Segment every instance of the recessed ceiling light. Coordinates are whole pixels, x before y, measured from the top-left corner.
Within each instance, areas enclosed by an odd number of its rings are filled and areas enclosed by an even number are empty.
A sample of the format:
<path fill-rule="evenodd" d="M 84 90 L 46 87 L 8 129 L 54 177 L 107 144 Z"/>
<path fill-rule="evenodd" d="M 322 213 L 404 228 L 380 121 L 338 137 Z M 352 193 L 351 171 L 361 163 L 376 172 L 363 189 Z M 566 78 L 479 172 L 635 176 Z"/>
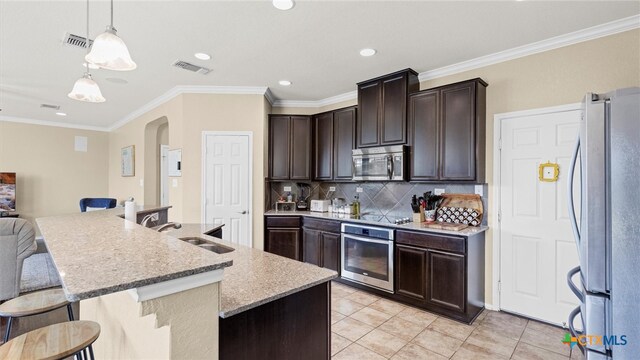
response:
<path fill-rule="evenodd" d="M 364 57 L 367 57 L 375 55 L 377 51 L 374 49 L 370 48 L 366 48 L 361 50 L 360 51 L 360 55 Z"/>
<path fill-rule="evenodd" d="M 295 5 L 293 0 L 273 0 L 272 2 L 274 7 L 280 10 L 289 10 L 295 6 L 293 5 Z"/>
<path fill-rule="evenodd" d="M 195 53 L 194 55 L 197 59 L 204 60 L 210 60 L 211 58 L 210 54 L 202 53 L 198 52 L 200 53 Z"/>
<path fill-rule="evenodd" d="M 113 77 L 108 77 L 110 78 L 105 78 L 105 80 L 113 83 L 120 84 L 126 84 L 129 82 L 126 80 L 121 78 Z"/>
<path fill-rule="evenodd" d="M 63 112 L 56 112 L 55 114 L 59 116 L 67 116 L 67 114 Z"/>
<path fill-rule="evenodd" d="M 279 84 L 283 86 L 288 86 L 292 84 L 290 81 L 286 80 L 281 80 L 280 79 Z"/>
<path fill-rule="evenodd" d="M 89 64 L 89 69 L 100 69 L 100 67 L 94 64 L 90 63 Z M 87 63 L 83 63 L 83 67 L 87 68 Z"/>

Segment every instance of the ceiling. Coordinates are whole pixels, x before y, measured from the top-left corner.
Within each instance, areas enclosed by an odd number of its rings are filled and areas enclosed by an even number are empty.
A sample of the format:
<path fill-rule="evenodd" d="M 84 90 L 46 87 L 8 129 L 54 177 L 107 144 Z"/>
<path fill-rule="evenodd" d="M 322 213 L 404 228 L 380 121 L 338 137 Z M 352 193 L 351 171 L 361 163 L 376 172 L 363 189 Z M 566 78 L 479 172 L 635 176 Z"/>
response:
<path fill-rule="evenodd" d="M 640 1 L 476 1 L 458 2 L 430 1 L 298 1 L 291 11 L 276 10 L 269 1 L 115 1 L 114 25 L 127 44 L 139 68 L 128 73 L 94 69 L 93 74 L 107 100 L 101 104 L 83 103 L 69 99 L 66 95 L 83 72 L 83 49 L 62 45 L 65 32 L 86 36 L 85 1 L 10 1 L 0 0 L 0 115 L 85 126 L 106 128 L 176 86 L 182 85 L 237 86 L 262 86 L 270 88 L 275 98 L 290 100 L 318 100 L 355 90 L 356 82 L 408 67 L 423 72 L 627 17 L 640 13 Z M 95 38 L 109 22 L 109 2 L 92 0 L 90 4 L 90 37 Z M 211 74 L 202 75 L 171 67 L 177 59 L 212 68 Z M 60 105 L 66 117 L 56 116 L 54 110 L 39 108 L 42 103 Z M 379 50 L 375 56 L 367 58 L 359 56 L 359 49 L 370 47 Z M 209 61 L 196 60 L 193 55 L 203 51 L 213 56 Z M 277 83 L 285 78 L 294 84 L 286 88 Z M 107 78 L 125 79 L 127 84 L 112 83 Z"/>

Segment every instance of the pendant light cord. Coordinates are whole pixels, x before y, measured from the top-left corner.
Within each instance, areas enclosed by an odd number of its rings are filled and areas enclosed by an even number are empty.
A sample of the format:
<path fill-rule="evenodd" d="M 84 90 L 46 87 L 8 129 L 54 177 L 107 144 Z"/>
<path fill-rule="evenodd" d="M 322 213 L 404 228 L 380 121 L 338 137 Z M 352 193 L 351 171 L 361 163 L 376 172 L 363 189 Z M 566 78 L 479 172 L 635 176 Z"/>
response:
<path fill-rule="evenodd" d="M 87 13 L 86 30 L 86 40 L 85 44 L 86 52 L 87 56 L 89 53 L 89 40 L 90 42 L 89 33 L 89 0 L 87 0 L 86 13 Z M 90 71 L 89 62 L 85 60 L 86 68 L 86 73 L 90 75 Z"/>
<path fill-rule="evenodd" d="M 111 0 L 110 4 L 111 8 L 111 19 L 110 17 L 111 28 L 113 28 L 113 0 Z"/>

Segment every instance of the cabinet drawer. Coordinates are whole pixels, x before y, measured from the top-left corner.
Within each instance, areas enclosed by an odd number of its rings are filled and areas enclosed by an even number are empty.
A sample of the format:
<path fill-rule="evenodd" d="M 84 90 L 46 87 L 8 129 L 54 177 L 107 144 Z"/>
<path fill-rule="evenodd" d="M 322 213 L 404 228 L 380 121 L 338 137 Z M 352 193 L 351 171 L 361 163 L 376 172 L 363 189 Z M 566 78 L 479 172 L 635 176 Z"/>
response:
<path fill-rule="evenodd" d="M 340 225 L 340 221 L 319 219 L 310 217 L 305 217 L 303 220 L 303 226 L 306 228 L 321 230 L 326 232 L 339 233 L 341 232 Z"/>
<path fill-rule="evenodd" d="M 460 253 L 464 253 L 466 249 L 465 246 L 465 238 L 461 237 L 451 236 L 437 234 L 431 234 L 398 230 L 396 233 L 396 243 L 411 245 L 425 248 L 456 252 Z"/>
<path fill-rule="evenodd" d="M 300 217 L 296 216 L 271 216 L 266 218 L 266 227 L 301 227 L 301 221 Z"/>

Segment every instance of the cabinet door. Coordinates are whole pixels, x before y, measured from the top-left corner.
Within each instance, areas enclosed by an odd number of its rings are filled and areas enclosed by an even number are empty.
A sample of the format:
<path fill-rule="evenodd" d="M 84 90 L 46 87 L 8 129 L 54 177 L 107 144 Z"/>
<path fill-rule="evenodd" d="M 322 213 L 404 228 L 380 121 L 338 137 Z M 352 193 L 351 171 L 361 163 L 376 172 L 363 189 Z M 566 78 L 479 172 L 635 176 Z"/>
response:
<path fill-rule="evenodd" d="M 311 180 L 311 144 L 312 135 L 311 118 L 306 116 L 291 116 L 291 145 L 290 150 L 291 154 L 290 171 L 290 180 Z"/>
<path fill-rule="evenodd" d="M 445 88 L 441 90 L 441 109 L 442 145 L 441 163 L 442 171 L 441 180 L 475 180 L 476 153 L 475 94 L 475 83 L 463 83 L 458 85 Z"/>
<path fill-rule="evenodd" d="M 333 178 L 336 180 L 352 180 L 353 175 L 352 158 L 352 151 L 355 147 L 356 123 L 356 110 L 354 107 L 334 112 L 334 138 L 334 148 L 333 159 L 334 167 Z"/>
<path fill-rule="evenodd" d="M 403 245 L 396 245 L 396 262 L 395 267 L 396 275 L 396 294 L 422 301 L 426 301 L 427 273 L 427 250 Z"/>
<path fill-rule="evenodd" d="M 339 234 L 323 232 L 322 235 L 322 267 L 334 270 L 339 272 L 340 266 L 340 236 Z"/>
<path fill-rule="evenodd" d="M 275 180 L 285 180 L 289 179 L 290 159 L 290 146 L 289 142 L 290 138 L 290 120 L 289 116 L 271 116 L 269 123 L 269 178 Z"/>
<path fill-rule="evenodd" d="M 406 144 L 406 129 L 407 89 L 407 75 L 403 74 L 382 81 L 382 97 L 381 101 L 382 107 L 381 125 L 380 123 L 381 134 L 380 145 Z"/>
<path fill-rule="evenodd" d="M 314 179 L 319 180 L 332 180 L 333 176 L 334 146 L 333 148 L 334 136 L 334 126 L 333 113 L 318 114 L 314 119 L 314 134 L 315 152 Z"/>
<path fill-rule="evenodd" d="M 409 123 L 411 127 L 412 143 L 410 158 L 410 180 L 414 181 L 421 180 L 437 180 L 439 173 L 439 128 L 438 124 L 439 106 L 439 91 L 436 90 L 420 93 L 410 96 L 409 103 Z"/>
<path fill-rule="evenodd" d="M 303 228 L 303 260 L 304 262 L 313 264 L 318 266 L 322 266 L 321 260 L 322 242 L 322 231 Z"/>
<path fill-rule="evenodd" d="M 444 252 L 428 251 L 429 256 L 428 261 L 429 266 L 428 277 L 428 302 L 443 307 L 448 308 L 452 310 L 465 312 L 465 259 L 464 255 L 453 254 Z"/>
<path fill-rule="evenodd" d="M 358 103 L 357 140 L 358 147 L 363 147 L 376 146 L 380 144 L 379 127 L 380 117 L 380 92 L 381 82 L 377 81 L 369 84 L 361 85 L 358 90 Z"/>
<path fill-rule="evenodd" d="M 301 258 L 301 253 L 300 249 L 301 243 L 300 229 L 292 228 L 267 228 L 267 247 L 266 251 L 275 254 L 299 261 Z"/>

